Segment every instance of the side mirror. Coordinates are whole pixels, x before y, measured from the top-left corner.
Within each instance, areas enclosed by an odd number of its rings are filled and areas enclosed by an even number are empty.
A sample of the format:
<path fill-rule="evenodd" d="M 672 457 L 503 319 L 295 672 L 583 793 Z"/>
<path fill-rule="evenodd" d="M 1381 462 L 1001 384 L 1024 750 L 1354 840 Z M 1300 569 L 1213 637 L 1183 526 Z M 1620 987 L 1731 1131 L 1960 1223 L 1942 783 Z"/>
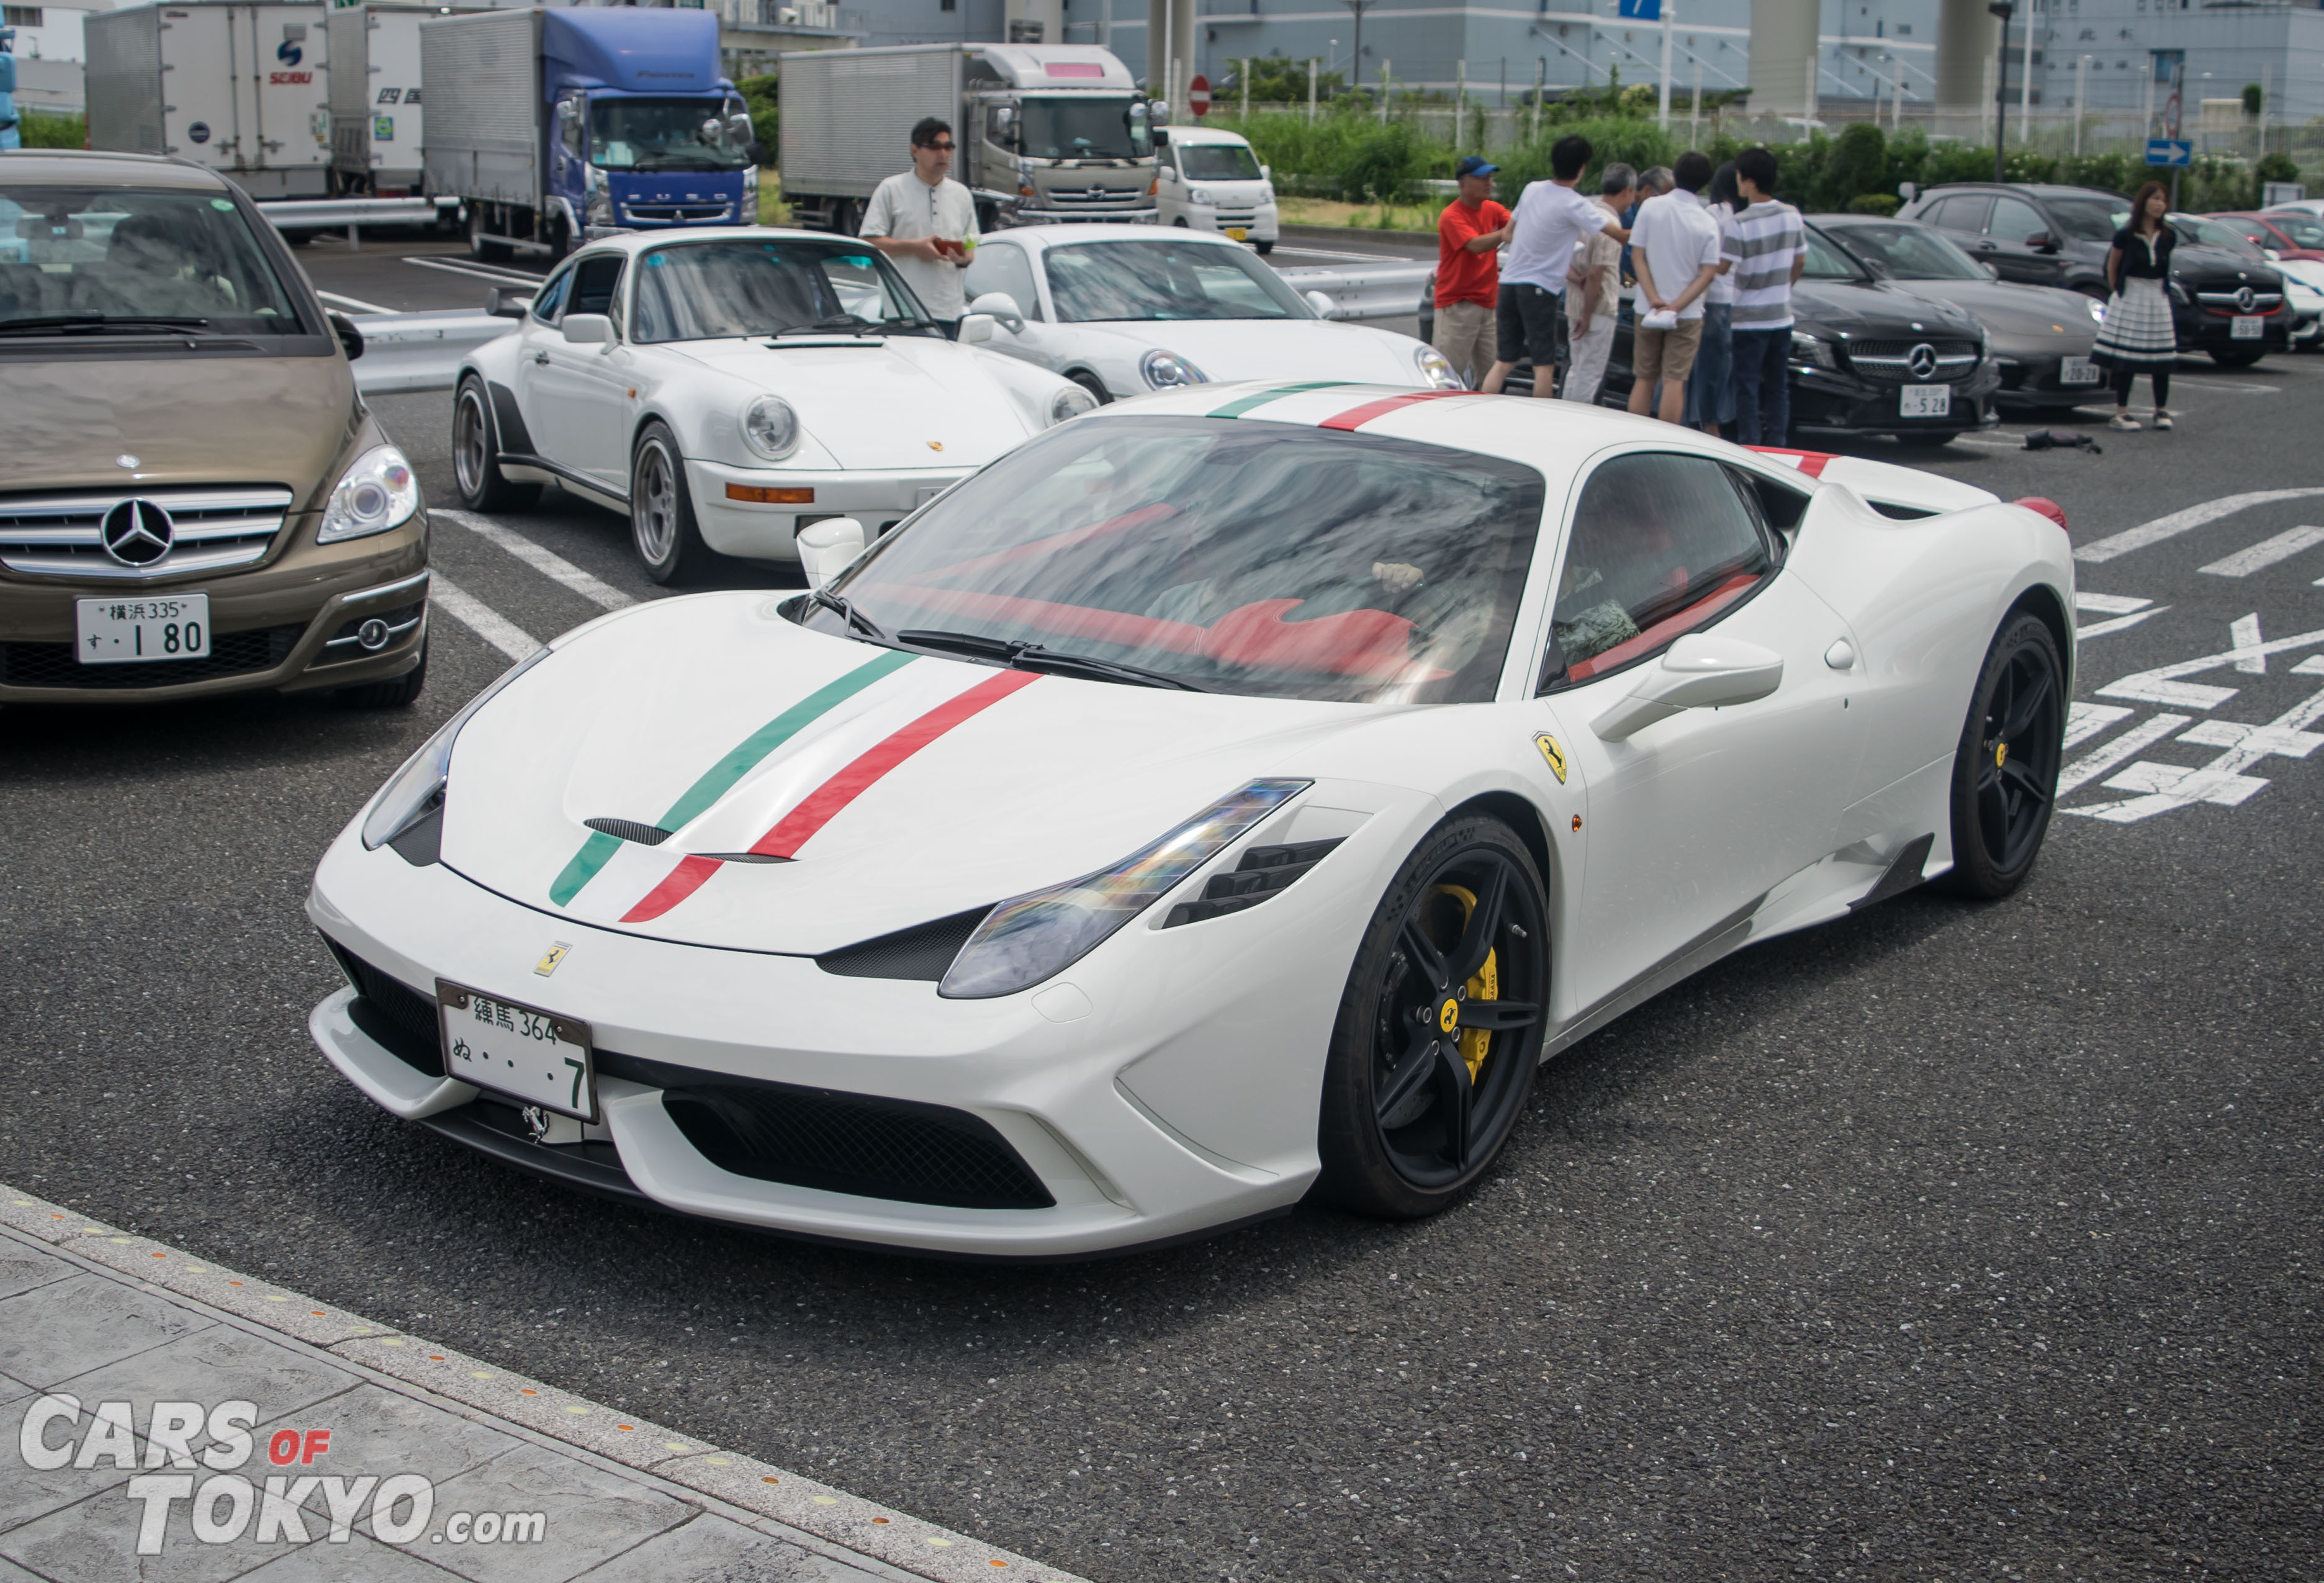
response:
<path fill-rule="evenodd" d="M 580 345 L 609 345 L 616 339 L 611 318 L 604 314 L 567 313 L 561 324 L 563 338 L 567 342 Z"/>
<path fill-rule="evenodd" d="M 1169 139 L 1167 128 L 1156 124 L 1152 128 L 1150 135 L 1152 146 L 1157 150 L 1168 146 Z"/>
<path fill-rule="evenodd" d="M 992 315 L 973 311 L 964 315 L 957 327 L 956 339 L 959 344 L 972 346 L 987 344 L 992 340 L 996 328 L 996 319 Z"/>
<path fill-rule="evenodd" d="M 364 348 L 364 340 L 360 329 L 345 315 L 332 310 L 327 316 L 331 328 L 340 343 L 349 361 L 362 357 Z"/>
<path fill-rule="evenodd" d="M 2057 250 L 2058 245 L 2055 239 L 2049 234 L 2045 232 L 2033 234 L 2025 238 L 2025 244 L 2029 248 L 2044 253 L 2052 253 Z"/>
<path fill-rule="evenodd" d="M 2279 250 L 2273 248 L 2264 248 L 2263 253 L 2266 260 L 2271 263 L 2277 263 L 2281 261 L 2281 255 Z"/>
<path fill-rule="evenodd" d="M 1898 191 L 1901 201 L 1909 206 L 1915 199 L 1919 190 L 1917 182 L 1907 181 L 1899 183 Z"/>
<path fill-rule="evenodd" d="M 1304 294 L 1305 300 L 1320 319 L 1332 319 L 1339 318 L 1342 311 L 1336 302 L 1327 294 L 1319 291 L 1309 291 Z"/>
<path fill-rule="evenodd" d="M 532 296 L 501 287 L 488 288 L 484 301 L 484 311 L 490 316 L 521 319 L 529 310 L 533 300 Z"/>
<path fill-rule="evenodd" d="M 1645 671 L 1630 696 L 1592 721 L 1592 730 L 1605 741 L 1622 741 L 1685 708 L 1730 707 L 1768 697 L 1780 686 L 1784 665 L 1781 655 L 1757 645 L 1710 634 L 1688 634 L 1676 640 L 1657 665 Z"/>
<path fill-rule="evenodd" d="M 832 517 L 816 522 L 798 531 L 796 541 L 801 564 L 811 588 L 825 587 L 862 552 L 867 540 L 862 522 L 850 517 Z"/>
<path fill-rule="evenodd" d="M 1979 266 L 1989 279 L 1999 280 L 2000 273 L 1997 265 L 1988 262 L 1981 262 Z"/>
<path fill-rule="evenodd" d="M 1271 166 L 1262 163 L 1260 168 L 1262 180 L 1271 181 Z"/>
<path fill-rule="evenodd" d="M 968 315 L 988 317 L 1015 334 L 1022 334 L 1025 320 L 1016 300 L 1006 292 L 995 291 L 982 293 L 968 305 Z"/>

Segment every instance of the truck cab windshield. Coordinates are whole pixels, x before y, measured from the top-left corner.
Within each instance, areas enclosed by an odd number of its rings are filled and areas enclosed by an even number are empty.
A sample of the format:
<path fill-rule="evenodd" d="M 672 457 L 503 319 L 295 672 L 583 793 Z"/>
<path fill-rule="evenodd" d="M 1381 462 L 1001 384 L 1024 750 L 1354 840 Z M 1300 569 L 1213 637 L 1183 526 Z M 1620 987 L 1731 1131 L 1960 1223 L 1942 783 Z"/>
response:
<path fill-rule="evenodd" d="M 646 171 L 724 171 L 740 169 L 749 162 L 747 149 L 733 140 L 722 98 L 689 97 L 682 98 L 600 98 L 590 106 L 590 162 L 604 169 Z"/>
<path fill-rule="evenodd" d="M 1131 117 L 1132 98 L 1122 97 L 1100 98 L 1028 98 L 1022 103 L 1017 120 L 1021 130 L 1017 152 L 1029 158 L 1050 160 L 1094 159 L 1134 160 L 1146 158 L 1151 153 L 1145 119 Z"/>

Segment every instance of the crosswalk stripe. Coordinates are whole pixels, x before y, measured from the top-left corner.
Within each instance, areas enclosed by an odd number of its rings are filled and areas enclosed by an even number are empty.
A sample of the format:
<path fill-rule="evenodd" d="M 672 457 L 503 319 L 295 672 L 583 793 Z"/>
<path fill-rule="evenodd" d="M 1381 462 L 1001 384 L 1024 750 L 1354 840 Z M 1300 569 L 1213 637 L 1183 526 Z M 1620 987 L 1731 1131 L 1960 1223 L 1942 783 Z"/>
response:
<path fill-rule="evenodd" d="M 441 571 L 431 569 L 429 597 L 433 607 L 455 618 L 512 660 L 523 660 L 541 647 L 540 642 L 446 578 Z"/>
<path fill-rule="evenodd" d="M 2291 557 L 2324 540 L 2324 526 L 2302 525 L 2283 532 L 2199 569 L 2201 573 L 2229 578 L 2246 577 Z"/>
<path fill-rule="evenodd" d="M 521 534 L 481 516 L 462 511 L 434 509 L 430 516 L 452 522 L 486 540 L 564 587 L 610 611 L 626 607 L 637 602 L 635 598 Z"/>

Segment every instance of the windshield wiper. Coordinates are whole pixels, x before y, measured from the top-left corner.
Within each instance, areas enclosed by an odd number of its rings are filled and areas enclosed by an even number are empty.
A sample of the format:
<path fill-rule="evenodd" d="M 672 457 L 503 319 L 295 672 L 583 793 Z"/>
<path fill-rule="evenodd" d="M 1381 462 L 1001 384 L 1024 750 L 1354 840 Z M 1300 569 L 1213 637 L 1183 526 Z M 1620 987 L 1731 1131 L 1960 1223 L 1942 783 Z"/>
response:
<path fill-rule="evenodd" d="M 1211 690 L 1185 679 L 1124 662 L 1053 650 L 1041 643 L 995 639 L 980 634 L 939 630 L 910 629 L 898 632 L 893 638 L 897 643 L 999 660 L 1010 668 L 1061 673 L 1081 673 L 1092 679 L 1113 680 L 1179 690 L 1204 691 Z"/>
<path fill-rule="evenodd" d="M 106 330 L 117 327 L 128 329 L 205 329 L 211 321 L 207 318 L 186 316 L 106 315 L 94 313 L 37 316 L 0 321 L 0 335 L 42 330 L 61 330 L 70 333 Z"/>
<path fill-rule="evenodd" d="M 823 588 L 811 589 L 808 596 L 811 602 L 838 615 L 852 627 L 876 642 L 892 646 L 898 642 L 873 620 L 854 607 L 851 601 Z"/>

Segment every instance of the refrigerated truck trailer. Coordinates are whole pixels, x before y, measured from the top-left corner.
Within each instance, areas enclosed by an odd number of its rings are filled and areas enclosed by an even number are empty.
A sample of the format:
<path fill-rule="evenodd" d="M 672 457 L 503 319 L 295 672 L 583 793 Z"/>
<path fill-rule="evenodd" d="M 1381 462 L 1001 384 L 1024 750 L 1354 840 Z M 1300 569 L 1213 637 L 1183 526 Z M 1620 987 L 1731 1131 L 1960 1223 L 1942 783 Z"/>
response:
<path fill-rule="evenodd" d="M 422 158 L 425 109 L 420 28 L 421 21 L 445 15 L 469 14 L 479 7 L 357 3 L 339 5 L 327 19 L 332 182 L 338 192 L 389 196 L 425 196 Z"/>
<path fill-rule="evenodd" d="M 88 137 L 95 150 L 180 156 L 227 174 L 257 199 L 327 197 L 331 150 L 326 65 L 326 7 L 321 4 L 252 4 L 240 0 L 183 0 L 88 14 L 84 22 Z"/>
<path fill-rule="evenodd" d="M 419 29 L 428 118 L 423 169 L 429 195 L 458 197 L 467 208 L 471 251 L 481 259 L 503 259 L 517 248 L 558 255 L 586 240 L 620 232 L 756 224 L 758 190 L 746 107 L 720 67 L 719 14 L 705 9 L 623 7 L 490 11 L 424 20 Z"/>
<path fill-rule="evenodd" d="M 1123 63 L 1099 46 L 947 43 L 782 54 L 780 138 L 785 200 L 800 222 L 853 235 L 880 181 L 909 168 L 908 133 L 915 122 L 932 115 L 951 124 L 958 153 L 954 175 L 975 195 L 981 227 L 1082 221 L 1149 223 L 1156 216 L 1150 106 Z"/>

